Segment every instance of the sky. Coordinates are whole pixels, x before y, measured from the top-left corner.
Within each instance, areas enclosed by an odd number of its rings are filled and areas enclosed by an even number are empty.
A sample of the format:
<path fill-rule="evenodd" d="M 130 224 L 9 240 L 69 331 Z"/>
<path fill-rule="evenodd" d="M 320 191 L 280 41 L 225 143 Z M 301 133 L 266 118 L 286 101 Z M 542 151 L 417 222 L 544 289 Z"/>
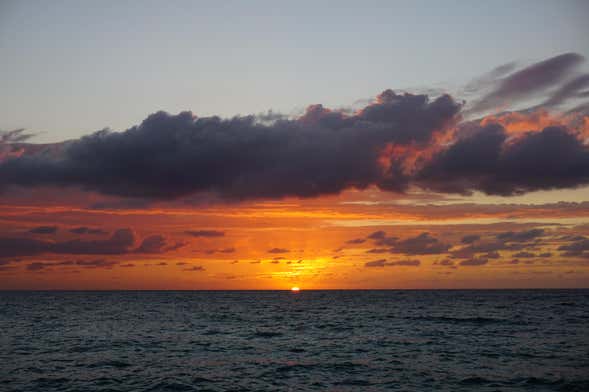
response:
<path fill-rule="evenodd" d="M 289 289 L 336 289 L 589 287 L 589 28 L 584 18 L 589 11 L 586 1 L 454 2 L 180 2 L 133 1 L 89 3 L 0 0 L 0 289 Z"/>

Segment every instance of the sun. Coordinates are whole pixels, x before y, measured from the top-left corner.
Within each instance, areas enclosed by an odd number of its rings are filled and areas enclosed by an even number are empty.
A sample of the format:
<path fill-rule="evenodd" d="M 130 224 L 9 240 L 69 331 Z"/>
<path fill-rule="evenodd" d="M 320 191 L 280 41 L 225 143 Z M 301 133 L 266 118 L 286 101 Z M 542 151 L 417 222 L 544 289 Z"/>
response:
<path fill-rule="evenodd" d="M 300 288 L 296 286 L 295 286 L 291 288 L 291 291 L 294 292 L 299 292 L 300 290 Z"/>

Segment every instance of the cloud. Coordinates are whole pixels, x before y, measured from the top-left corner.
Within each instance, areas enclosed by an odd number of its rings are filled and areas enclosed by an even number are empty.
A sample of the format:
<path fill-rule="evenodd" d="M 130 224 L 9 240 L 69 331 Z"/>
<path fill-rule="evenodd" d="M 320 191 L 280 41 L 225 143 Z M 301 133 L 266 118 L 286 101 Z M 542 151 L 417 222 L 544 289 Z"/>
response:
<path fill-rule="evenodd" d="M 57 233 L 59 227 L 55 226 L 40 226 L 29 230 L 29 233 L 36 234 L 53 234 Z"/>
<path fill-rule="evenodd" d="M 114 266 L 119 263 L 116 261 L 107 260 L 101 259 L 97 259 L 99 260 L 82 260 L 76 261 L 76 265 L 81 266 L 88 268 L 110 268 Z"/>
<path fill-rule="evenodd" d="M 378 254 L 385 253 L 386 253 L 390 250 L 386 248 L 372 248 L 374 249 L 369 249 L 366 253 Z"/>
<path fill-rule="evenodd" d="M 545 235 L 545 229 L 528 229 L 530 230 L 500 232 L 495 235 L 495 240 L 489 241 L 483 241 L 479 238 L 476 242 L 470 243 L 468 245 L 451 251 L 452 258 L 472 258 L 477 254 L 482 254 L 481 257 L 487 259 L 497 259 L 501 257 L 498 251 L 502 250 L 517 251 L 522 251 L 518 254 L 528 254 L 523 249 L 530 244 L 528 242 L 535 240 Z"/>
<path fill-rule="evenodd" d="M 383 267 L 404 266 L 417 267 L 422 263 L 418 260 L 413 259 L 411 260 L 405 260 L 391 261 L 389 262 L 385 259 L 381 259 L 373 261 L 366 262 L 364 266 L 368 268 L 375 267 Z"/>
<path fill-rule="evenodd" d="M 525 231 L 517 232 L 510 231 L 497 234 L 497 238 L 504 241 L 509 242 L 526 242 L 534 239 L 543 235 L 545 231 L 542 229 L 533 229 Z"/>
<path fill-rule="evenodd" d="M 583 57 L 576 53 L 565 53 L 533 64 L 500 80 L 496 88 L 473 105 L 472 112 L 479 112 L 503 107 L 516 104 L 519 102 L 524 101 L 549 88 L 557 85 L 568 77 L 574 69 L 584 61 Z"/>
<path fill-rule="evenodd" d="M 524 251 L 520 252 L 513 254 L 513 257 L 518 258 L 531 258 L 536 257 L 536 254 L 535 254 L 531 252 Z"/>
<path fill-rule="evenodd" d="M 422 94 L 398 94 L 386 89 L 372 102 L 357 111 L 330 110 L 320 105 L 312 105 L 299 117 L 274 116 L 270 119 L 254 116 L 238 116 L 227 119 L 216 117 L 198 117 L 187 111 L 176 115 L 160 112 L 150 115 L 140 124 L 121 132 L 103 130 L 76 140 L 50 145 L 32 145 L 20 131 L 0 140 L 0 191 L 21 187 L 72 187 L 128 199 L 109 202 L 99 208 L 146 208 L 160 200 L 198 196 L 235 201 L 290 197 L 313 197 L 338 193 L 348 188 L 363 189 L 373 186 L 387 191 L 402 192 L 415 188 L 442 193 L 470 194 L 474 192 L 506 196 L 541 190 L 573 188 L 589 184 L 589 152 L 582 119 L 532 126 L 515 135 L 497 120 L 461 122 L 465 113 L 461 104 L 447 94 L 432 98 Z M 585 60 L 578 53 L 564 53 L 512 73 L 513 64 L 506 64 L 490 73 L 483 82 L 493 86 L 491 92 L 474 104 L 475 111 L 525 102 L 540 93 L 545 98 L 543 106 L 558 106 L 573 98 L 582 99 L 589 85 L 589 75 L 572 73 Z M 367 239 L 380 241 L 377 246 L 394 247 L 398 239 L 375 232 Z M 191 230 L 184 233 L 196 237 L 216 237 L 225 234 L 214 230 Z M 533 115 L 528 110 L 517 113 L 525 118 Z"/>
<path fill-rule="evenodd" d="M 205 271 L 205 268 L 202 266 L 193 266 L 193 267 L 185 269 L 184 270 L 184 271 L 188 271 L 197 272 Z"/>
<path fill-rule="evenodd" d="M 83 235 L 87 234 L 90 235 L 106 235 L 109 233 L 108 232 L 98 228 L 93 228 L 82 226 L 84 227 L 78 227 L 70 229 L 69 232 L 74 234 Z"/>
<path fill-rule="evenodd" d="M 566 251 L 561 255 L 566 256 L 572 256 L 589 257 L 589 240 L 583 237 L 567 245 L 563 245 L 557 248 L 561 251 Z"/>
<path fill-rule="evenodd" d="M 281 248 L 273 248 L 268 250 L 268 253 L 277 254 L 285 253 L 289 253 L 290 251 L 289 249 Z"/>
<path fill-rule="evenodd" d="M 469 259 L 461 261 L 459 264 L 462 266 L 479 266 L 484 265 L 488 263 L 488 259 L 483 257 L 474 257 Z"/>
<path fill-rule="evenodd" d="M 118 264 L 118 261 L 99 259 L 95 260 L 77 260 L 73 261 L 71 260 L 56 262 L 33 262 L 27 265 L 26 269 L 30 271 L 34 271 L 36 272 L 55 267 L 60 266 L 76 266 L 86 268 L 104 268 L 109 269 Z M 133 266 L 133 264 L 122 265 L 128 267 Z"/>
<path fill-rule="evenodd" d="M 346 241 L 346 244 L 361 244 L 365 242 L 367 240 L 363 238 L 355 238 L 357 239 L 353 239 Z"/>
<path fill-rule="evenodd" d="M 432 237 L 429 233 L 423 232 L 417 236 L 403 240 L 397 241 L 390 250 L 391 253 L 399 253 L 416 255 L 437 254 L 446 253 L 451 246 L 451 245 L 440 242 L 437 238 Z"/>
<path fill-rule="evenodd" d="M 22 238 L 0 237 L 0 258 L 4 258 L 24 256 L 32 256 L 47 253 L 63 254 L 108 255 L 113 255 L 126 254 L 135 252 L 142 253 L 162 253 L 179 248 L 185 243 L 178 243 L 171 245 L 167 245 L 165 238 L 159 235 L 150 236 L 143 240 L 140 246 L 134 249 L 135 241 L 135 235 L 131 229 L 119 229 L 114 232 L 109 239 L 101 240 L 88 240 L 76 239 L 65 241 L 57 242 L 27 238 Z"/>
<path fill-rule="evenodd" d="M 474 191 L 480 191 L 487 194 L 506 196 L 521 194 L 532 191 L 577 187 L 589 183 L 589 149 L 572 133 L 567 128 L 554 126 L 548 127 L 540 131 L 525 133 L 516 139 L 510 139 L 502 126 L 498 124 L 490 124 L 471 131 L 435 156 L 409 178 L 404 178 L 408 183 L 413 182 L 422 188 L 444 193 L 470 194 Z"/>
<path fill-rule="evenodd" d="M 224 253 L 228 254 L 231 253 L 235 253 L 236 249 L 232 247 L 227 247 L 229 248 L 215 249 L 210 249 L 204 250 L 204 253 L 209 254 L 220 253 Z"/>
<path fill-rule="evenodd" d="M 481 253 L 492 254 L 490 255 L 495 256 L 495 253 L 500 250 L 505 250 L 518 251 L 524 248 L 526 245 L 519 243 L 509 243 L 502 241 L 493 241 L 491 242 L 485 242 L 473 244 L 457 249 L 451 251 L 451 257 L 456 258 L 468 258 L 472 257 L 476 254 Z M 489 257 L 494 258 L 496 257 Z"/>
<path fill-rule="evenodd" d="M 222 231 L 210 230 L 187 230 L 189 231 L 185 231 L 185 234 L 195 237 L 222 237 L 226 234 Z"/>
<path fill-rule="evenodd" d="M 553 95 L 537 107 L 546 107 L 550 108 L 559 106 L 572 98 L 576 98 L 583 97 L 583 93 L 582 90 L 589 87 L 589 74 L 583 74 L 576 77 L 565 84 L 552 94 Z"/>
<path fill-rule="evenodd" d="M 48 249 L 48 251 L 53 253 L 74 254 L 121 254 L 128 253 L 130 249 L 129 248 L 135 244 L 135 234 L 129 229 L 120 229 L 115 231 L 109 239 L 105 240 L 100 240 L 86 241 L 78 239 L 52 244 Z"/>
<path fill-rule="evenodd" d="M 434 262 L 434 265 L 438 265 L 448 267 L 455 268 L 455 263 L 453 260 L 449 259 L 442 259 L 444 260 Z"/>
<path fill-rule="evenodd" d="M 26 269 L 30 271 L 40 271 L 49 268 L 57 266 L 70 266 L 75 264 L 75 262 L 73 261 L 63 261 L 61 262 L 56 262 L 52 263 L 44 262 L 33 262 L 27 265 Z"/>
<path fill-rule="evenodd" d="M 387 237 L 385 232 L 381 230 L 382 231 L 378 231 L 374 232 L 367 236 L 368 239 L 378 240 L 382 240 Z"/>
<path fill-rule="evenodd" d="M 110 195 L 155 199 L 170 199 L 197 193 L 211 193 L 229 199 L 278 198 L 288 196 L 310 197 L 337 193 L 350 187 L 365 188 L 381 181 L 383 173 L 379 160 L 381 149 L 389 143 L 401 145 L 427 144 L 434 133 L 457 121 L 460 107 L 448 94 L 431 100 L 425 95 L 399 94 L 387 89 L 372 103 L 353 114 L 330 110 L 318 105 L 311 105 L 301 117 L 294 119 L 280 119 L 270 124 L 262 123 L 254 116 L 235 117 L 228 119 L 213 117 L 198 118 L 189 112 L 172 115 L 162 112 L 150 115 L 139 125 L 119 133 L 105 130 L 62 145 L 62 153 L 58 156 L 30 152 L 0 162 L 0 184 L 4 187 L 11 185 L 28 187 L 51 186 L 71 186 Z"/>
<path fill-rule="evenodd" d="M 467 235 L 463 237 L 462 236 L 461 242 L 465 244 L 470 244 L 477 241 L 481 239 L 480 235 L 476 235 L 474 234 L 472 235 Z"/>
<path fill-rule="evenodd" d="M 181 248 L 187 244 L 184 242 L 176 242 L 175 244 L 169 245 L 165 237 L 161 235 L 152 235 L 144 239 L 141 244 L 134 252 L 141 253 L 153 253 L 151 254 L 163 253 L 175 250 Z"/>

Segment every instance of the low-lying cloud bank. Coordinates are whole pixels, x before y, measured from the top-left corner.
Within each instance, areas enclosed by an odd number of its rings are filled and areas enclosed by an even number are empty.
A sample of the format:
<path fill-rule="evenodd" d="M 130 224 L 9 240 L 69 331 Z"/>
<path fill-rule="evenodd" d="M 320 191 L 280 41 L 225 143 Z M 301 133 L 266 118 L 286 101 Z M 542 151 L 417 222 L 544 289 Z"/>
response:
<path fill-rule="evenodd" d="M 115 196 L 165 200 L 202 193 L 229 199 L 281 198 L 287 196 L 310 197 L 337 193 L 349 188 L 376 186 L 384 190 L 402 192 L 413 186 L 438 192 L 467 194 L 474 191 L 502 195 L 513 195 L 537 190 L 576 187 L 589 184 L 589 150 L 587 144 L 589 117 L 576 110 L 547 123 L 531 121 L 523 131 L 513 132 L 512 125 L 505 117 L 462 122 L 464 111 L 479 112 L 512 102 L 520 104 L 541 93 L 547 96 L 543 102 L 534 105 L 534 112 L 519 111 L 518 116 L 534 118 L 535 112 L 584 98 L 583 91 L 589 84 L 589 76 L 573 72 L 584 60 L 579 54 L 567 53 L 530 66 L 494 80 L 493 88 L 467 109 L 449 94 L 431 98 L 425 95 L 397 94 L 390 90 L 383 91 L 373 103 L 353 113 L 330 110 L 320 105 L 311 105 L 299 118 L 268 121 L 265 117 L 247 116 L 224 119 L 216 117 L 199 118 L 187 111 L 174 115 L 162 112 L 150 115 L 139 125 L 122 132 L 100 131 L 89 136 L 55 145 L 38 145 L 26 143 L 27 135 L 22 131 L 7 132 L 0 135 L 0 192 L 9 187 L 74 187 Z"/>

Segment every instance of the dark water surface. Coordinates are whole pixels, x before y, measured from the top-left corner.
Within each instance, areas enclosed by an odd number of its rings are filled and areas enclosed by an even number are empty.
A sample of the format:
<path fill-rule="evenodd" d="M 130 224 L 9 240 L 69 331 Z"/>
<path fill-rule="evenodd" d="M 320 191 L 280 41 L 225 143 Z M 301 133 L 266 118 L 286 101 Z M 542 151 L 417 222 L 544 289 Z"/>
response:
<path fill-rule="evenodd" d="M 286 292 L 0 292 L 0 391 L 296 391 L 300 390 L 363 391 L 401 390 L 406 391 L 589 391 L 589 290 L 502 290 L 494 291 L 303 291 L 297 294 Z"/>

